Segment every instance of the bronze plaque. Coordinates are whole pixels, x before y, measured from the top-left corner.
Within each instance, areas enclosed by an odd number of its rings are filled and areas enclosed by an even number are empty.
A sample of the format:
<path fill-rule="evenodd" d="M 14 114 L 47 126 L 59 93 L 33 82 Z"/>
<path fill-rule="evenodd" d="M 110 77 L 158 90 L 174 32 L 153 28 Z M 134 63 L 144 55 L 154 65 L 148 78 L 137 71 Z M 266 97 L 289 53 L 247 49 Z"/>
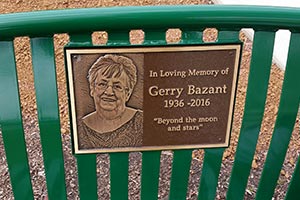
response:
<path fill-rule="evenodd" d="M 205 148 L 227 147 L 229 143 L 241 49 L 241 44 L 225 44 L 223 45 L 204 45 L 144 47 L 102 47 L 78 48 L 66 47 L 65 52 L 68 77 L 68 89 L 70 101 L 73 142 L 73 149 L 76 154 L 87 153 L 119 152 L 134 151 Z"/>

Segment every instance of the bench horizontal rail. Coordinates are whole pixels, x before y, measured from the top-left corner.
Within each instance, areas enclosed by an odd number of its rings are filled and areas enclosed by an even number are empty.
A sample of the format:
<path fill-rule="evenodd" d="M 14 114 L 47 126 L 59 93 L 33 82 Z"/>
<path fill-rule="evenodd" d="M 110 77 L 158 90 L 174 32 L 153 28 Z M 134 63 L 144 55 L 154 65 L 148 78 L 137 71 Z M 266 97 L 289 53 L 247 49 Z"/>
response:
<path fill-rule="evenodd" d="M 284 7 L 278 8 L 279 7 L 235 6 L 205 6 L 169 6 L 151 7 L 147 6 L 143 7 L 123 7 L 101 8 L 77 9 L 42 11 L 29 12 L 25 13 L 4 14 L 0 16 L 0 38 L 10 38 L 20 36 L 34 36 L 36 37 L 47 36 L 58 33 L 82 33 L 91 32 L 99 30 L 115 30 L 138 29 L 166 29 L 171 27 L 192 29 L 202 27 L 209 27 L 237 29 L 241 28 L 270 29 L 291 29 L 300 30 L 300 9 Z"/>

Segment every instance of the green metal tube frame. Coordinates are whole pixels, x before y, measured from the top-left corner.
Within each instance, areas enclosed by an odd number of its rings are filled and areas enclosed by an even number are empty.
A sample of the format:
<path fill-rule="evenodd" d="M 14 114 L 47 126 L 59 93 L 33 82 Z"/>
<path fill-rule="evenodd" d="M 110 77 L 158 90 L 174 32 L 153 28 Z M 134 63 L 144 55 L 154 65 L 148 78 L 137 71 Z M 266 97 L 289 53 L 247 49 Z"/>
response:
<path fill-rule="evenodd" d="M 52 35 L 58 33 L 67 33 L 76 34 L 96 31 L 99 30 L 111 30 L 146 29 L 154 29 L 177 28 L 193 29 L 201 27 L 212 27 L 226 29 L 231 29 L 250 28 L 266 30 L 289 29 L 300 29 L 300 9 L 296 8 L 280 7 L 248 6 L 220 6 L 202 5 L 194 6 L 164 6 L 124 7 L 96 8 L 40 11 L 21 13 L 6 14 L 0 15 L 0 39 L 10 39 L 17 36 L 24 36 L 39 37 Z"/>
<path fill-rule="evenodd" d="M 87 42 L 87 37 L 90 41 L 89 35 L 94 31 L 107 31 L 110 37 L 107 45 L 118 45 L 122 43 L 129 45 L 128 31 L 134 29 L 141 29 L 145 30 L 145 43 L 142 45 L 149 45 L 154 41 L 159 41 L 164 45 L 165 31 L 169 28 L 181 28 L 183 31 L 183 38 L 190 34 L 197 36 L 202 36 L 202 29 L 209 27 L 213 27 L 224 33 L 228 32 L 226 36 L 218 41 L 229 39 L 228 34 L 231 33 L 238 37 L 238 31 L 242 28 L 252 28 L 258 31 L 264 31 L 273 34 L 279 29 L 287 29 L 293 32 L 300 32 L 300 9 L 296 8 L 286 8 L 254 6 L 196 6 L 191 6 L 127 7 L 75 9 L 50 11 L 41 11 L 22 13 L 6 14 L 0 15 L 0 41 L 11 40 L 15 37 L 24 36 L 30 36 L 32 39 L 36 37 L 52 37 L 53 34 L 65 33 L 69 33 L 72 43 L 88 42 L 85 44 L 92 45 L 91 41 Z M 96 198 L 96 187 L 95 162 L 96 158 L 92 156 L 77 157 L 79 165 L 79 176 L 85 181 L 81 181 L 80 189 L 80 193 L 82 199 Z M 212 174 L 217 175 L 219 170 L 223 152 L 223 148 L 219 150 L 207 150 L 206 153 L 204 172 L 213 169 Z M 180 169 L 184 168 L 187 173 L 189 169 L 189 165 L 179 166 L 182 157 L 186 158 L 190 162 L 190 150 L 181 152 L 178 151 L 174 153 L 175 163 L 173 180 L 187 180 L 186 174 L 180 174 Z M 113 192 L 112 199 L 119 199 L 120 196 L 127 197 L 127 188 L 128 176 L 119 181 L 119 177 L 114 174 L 112 191 L 116 191 L 120 185 L 123 189 L 121 193 Z M 121 166 L 123 171 L 128 171 L 128 153 L 124 154 L 114 154 L 111 156 L 113 172 Z M 206 184 L 207 177 L 202 177 L 202 188 L 199 196 L 215 196 L 217 176 L 208 184 Z M 184 196 L 186 191 L 178 189 L 180 185 L 171 183 L 171 197 L 173 198 L 177 195 Z M 161 152 L 157 152 L 153 157 L 146 154 L 143 158 L 145 160 L 143 169 L 150 171 L 145 166 L 154 158 L 158 161 Z M 156 162 L 156 167 L 152 173 L 157 178 L 159 162 Z M 206 188 L 204 187 L 214 185 L 214 187 L 208 192 L 203 192 Z M 150 190 L 154 190 L 159 186 L 157 181 Z M 248 173 L 250 168 L 251 160 L 249 160 L 248 167 L 244 167 Z M 149 185 L 153 179 L 143 179 Z M 193 38 L 190 38 L 183 42 L 184 43 L 192 42 Z M 142 195 L 147 197 L 147 190 L 144 190 Z M 240 196 L 243 196 L 244 187 L 240 186 L 242 192 Z M 3 73 L 0 77 L 6 77 L 7 74 Z M 148 43 L 147 34 L 151 35 Z M 214 163 L 212 169 L 209 163 Z M 8 44 L 12 48 L 12 41 Z M 92 179 L 92 186 L 88 184 Z M 89 178 L 85 177 L 87 171 Z M 293 192 L 290 194 L 293 199 Z M 2 45 L 7 45 L 5 41 Z M 237 198 L 237 194 L 232 195 Z M 81 37 L 84 33 L 85 37 Z M 298 179 L 294 181 L 297 183 Z M 29 191 L 28 194 L 33 192 Z"/>

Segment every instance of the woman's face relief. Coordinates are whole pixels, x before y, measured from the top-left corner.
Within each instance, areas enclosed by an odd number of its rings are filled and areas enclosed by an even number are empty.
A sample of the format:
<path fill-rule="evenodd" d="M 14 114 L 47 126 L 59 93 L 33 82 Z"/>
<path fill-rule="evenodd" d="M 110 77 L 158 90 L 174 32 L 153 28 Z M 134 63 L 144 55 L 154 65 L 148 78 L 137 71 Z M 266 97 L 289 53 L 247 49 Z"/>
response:
<path fill-rule="evenodd" d="M 114 111 L 119 112 L 125 109 L 126 105 L 126 103 L 128 100 L 130 96 L 130 92 L 127 86 L 128 80 L 128 76 L 123 72 L 120 76 L 116 77 L 115 76 L 109 77 L 104 76 L 101 72 L 98 72 L 95 82 L 91 89 L 90 93 L 94 100 L 95 106 L 97 111 Z"/>

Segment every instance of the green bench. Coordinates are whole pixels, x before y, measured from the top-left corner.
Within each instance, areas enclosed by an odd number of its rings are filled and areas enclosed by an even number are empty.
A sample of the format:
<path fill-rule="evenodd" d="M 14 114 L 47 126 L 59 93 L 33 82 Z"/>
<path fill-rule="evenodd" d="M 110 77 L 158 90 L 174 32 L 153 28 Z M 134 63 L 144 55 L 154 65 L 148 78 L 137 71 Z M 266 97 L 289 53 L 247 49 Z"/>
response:
<path fill-rule="evenodd" d="M 286 8 L 239 6 L 168 6 L 164 7 L 136 7 L 81 9 L 9 14 L 0 15 L 0 126 L 4 143 L 11 183 L 15 199 L 33 199 L 33 193 L 26 150 L 19 97 L 13 41 L 15 37 L 30 36 L 38 116 L 48 194 L 49 200 L 67 199 L 61 137 L 53 39 L 53 34 L 68 33 L 70 37 L 70 43 L 74 46 L 92 46 L 91 34 L 96 31 L 106 31 L 108 35 L 108 41 L 106 45 L 114 46 L 121 45 L 130 45 L 129 38 L 129 30 L 142 29 L 145 34 L 145 39 L 141 46 L 162 45 L 168 45 L 165 39 L 166 30 L 170 28 L 178 28 L 182 31 L 181 44 L 202 44 L 203 29 L 213 27 L 218 30 L 218 37 L 216 43 L 239 42 L 239 33 L 242 28 L 253 28 L 255 31 L 245 106 L 243 120 L 233 166 L 231 173 L 226 199 L 243 199 L 245 192 L 257 143 L 264 112 L 269 80 L 275 32 L 279 29 L 291 30 L 291 38 L 280 103 L 272 138 L 262 173 L 256 193 L 256 199 L 261 200 L 272 199 L 277 182 L 284 160 L 299 108 L 300 90 L 300 9 L 292 8 Z M 225 148 L 205 149 L 198 199 L 215 199 L 219 173 Z M 192 156 L 192 150 L 174 150 L 169 199 L 174 200 L 186 199 L 188 181 Z M 161 151 L 142 152 L 141 200 L 158 199 L 158 189 Z M 110 153 L 110 182 L 111 200 L 128 199 L 128 159 L 129 153 Z M 77 162 L 80 199 L 98 199 L 97 192 L 96 154 L 75 155 Z M 286 194 L 286 199 L 300 199 L 300 161 L 298 156 L 295 169 Z"/>

